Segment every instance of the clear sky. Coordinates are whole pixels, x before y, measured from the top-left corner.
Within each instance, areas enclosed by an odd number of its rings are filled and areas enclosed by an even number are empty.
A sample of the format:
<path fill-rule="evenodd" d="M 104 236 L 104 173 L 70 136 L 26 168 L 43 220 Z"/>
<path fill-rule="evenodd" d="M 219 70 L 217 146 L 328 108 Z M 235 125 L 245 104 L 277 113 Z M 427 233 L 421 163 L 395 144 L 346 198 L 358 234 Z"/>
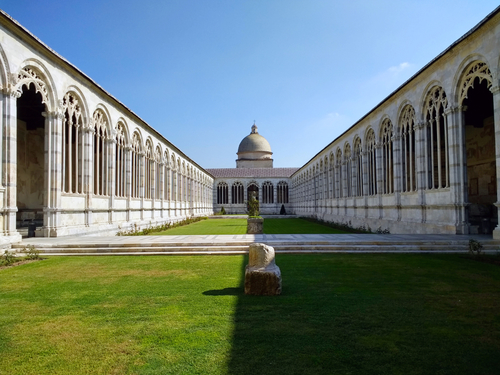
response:
<path fill-rule="evenodd" d="M 0 7 L 50 47 L 68 60 L 128 107 L 204 168 L 235 168 L 236 151 L 241 139 L 249 134 L 255 119 L 260 133 L 271 143 L 275 167 L 299 167 L 364 115 L 407 79 L 474 26 L 499 5 L 495 0 L 354 0 L 344 1 L 302 0 L 79 0 L 0 0 Z"/>

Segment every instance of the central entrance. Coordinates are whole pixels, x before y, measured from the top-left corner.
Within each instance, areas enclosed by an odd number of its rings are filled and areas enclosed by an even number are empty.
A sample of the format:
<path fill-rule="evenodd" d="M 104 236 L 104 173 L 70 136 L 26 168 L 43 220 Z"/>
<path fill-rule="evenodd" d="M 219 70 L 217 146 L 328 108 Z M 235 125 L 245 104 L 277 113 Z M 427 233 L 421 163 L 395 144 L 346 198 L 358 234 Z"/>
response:
<path fill-rule="evenodd" d="M 480 80 L 477 76 L 467 92 L 467 97 L 463 100 L 465 133 L 465 145 L 467 164 L 467 186 L 468 206 L 467 211 L 469 230 L 471 234 L 491 234 L 493 230 L 498 224 L 498 210 L 494 204 L 497 200 L 496 168 L 494 123 L 493 110 L 493 96 L 489 88 L 489 83 L 487 79 Z"/>
<path fill-rule="evenodd" d="M 17 100 L 17 205 L 18 211 L 16 215 L 16 229 L 25 237 L 28 233 L 28 224 L 35 224 L 37 228 L 43 227 L 43 219 L 45 176 L 44 144 L 45 130 L 45 119 L 42 114 L 45 110 L 41 94 L 37 92 L 32 82 L 28 87 L 24 84 L 22 94 Z"/>

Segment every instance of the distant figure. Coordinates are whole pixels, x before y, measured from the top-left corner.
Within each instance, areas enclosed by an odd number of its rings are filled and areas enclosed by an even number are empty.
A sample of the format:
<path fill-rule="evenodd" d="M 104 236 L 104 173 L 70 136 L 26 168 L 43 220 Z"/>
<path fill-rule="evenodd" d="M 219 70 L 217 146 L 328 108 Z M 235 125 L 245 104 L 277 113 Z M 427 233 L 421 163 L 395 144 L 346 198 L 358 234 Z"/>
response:
<path fill-rule="evenodd" d="M 280 212 L 280 215 L 286 215 L 286 210 L 284 204 L 282 204 Z"/>

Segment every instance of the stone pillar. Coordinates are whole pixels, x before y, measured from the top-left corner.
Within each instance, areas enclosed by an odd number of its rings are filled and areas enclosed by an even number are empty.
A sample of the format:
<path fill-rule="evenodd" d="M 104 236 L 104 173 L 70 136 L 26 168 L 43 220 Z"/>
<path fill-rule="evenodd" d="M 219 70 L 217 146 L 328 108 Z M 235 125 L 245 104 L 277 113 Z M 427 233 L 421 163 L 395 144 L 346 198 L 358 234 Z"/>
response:
<path fill-rule="evenodd" d="M 417 188 L 419 199 L 419 204 L 421 208 L 421 217 L 420 219 L 423 224 L 426 220 L 426 216 L 425 207 L 426 203 L 425 196 L 425 191 L 428 185 L 427 182 L 427 176 L 426 153 L 427 155 L 426 139 L 427 123 L 420 123 L 415 126 L 415 153 L 416 161 L 415 166 L 416 170 Z"/>
<path fill-rule="evenodd" d="M 362 164 L 363 178 L 362 195 L 367 196 L 369 195 L 369 185 L 368 166 L 368 162 L 369 152 L 363 150 L 362 155 Z"/>
<path fill-rule="evenodd" d="M 139 158 L 139 186 L 140 208 L 140 221 L 144 220 L 144 207 L 145 185 L 145 181 L 146 173 L 145 175 L 146 162 L 145 153 L 141 151 L 137 153 L 137 157 Z"/>
<path fill-rule="evenodd" d="M 489 89 L 493 95 L 494 117 L 495 139 L 496 172 L 497 196 L 497 201 L 495 205 L 500 212 L 500 203 L 499 199 L 500 195 L 500 86 L 495 86 Z M 493 230 L 493 239 L 500 239 L 500 225 L 496 225 L 498 226 Z"/>
<path fill-rule="evenodd" d="M 6 91 L 4 98 L 5 105 L 4 108 L 4 114 L 3 161 L 2 169 L 5 192 L 5 197 L 3 210 L 4 212 L 4 234 L 12 237 L 16 240 L 21 240 L 21 235 L 17 232 L 16 225 L 17 201 L 17 100 L 22 93 L 13 88 Z"/>
<path fill-rule="evenodd" d="M 383 150 L 382 145 L 380 142 L 375 145 L 376 159 L 376 177 L 377 193 L 380 195 L 384 191 L 383 160 L 382 154 Z"/>
<path fill-rule="evenodd" d="M 159 180 L 158 184 L 159 190 L 158 195 L 161 202 L 161 213 L 160 217 L 163 219 L 164 218 L 165 200 L 165 166 L 163 162 L 164 161 L 158 162 Z"/>
<path fill-rule="evenodd" d="M 94 127 L 93 120 L 91 119 L 88 126 L 82 129 L 83 134 L 82 134 L 84 142 L 84 165 L 83 176 L 84 192 L 86 195 L 86 217 L 85 224 L 89 227 L 92 223 L 92 201 L 94 185 L 93 181 L 94 147 L 93 143 Z"/>
<path fill-rule="evenodd" d="M 342 179 L 342 181 L 340 181 L 341 185 L 342 192 L 342 196 L 343 198 L 347 197 L 347 191 L 348 193 L 347 187 L 347 183 L 349 183 L 348 178 L 347 169 L 347 165 L 346 160 L 343 160 L 341 164 L 342 173 L 341 171 Z"/>
<path fill-rule="evenodd" d="M 62 132 L 64 117 L 64 113 L 58 111 L 51 113 L 45 113 L 41 114 L 45 117 L 45 134 L 44 149 L 45 159 L 44 168 L 45 186 L 44 188 L 47 193 L 44 197 L 44 224 L 40 231 L 40 235 L 50 237 L 57 236 L 57 231 L 60 224 L 60 216 L 63 172 L 62 167 Z"/>
<path fill-rule="evenodd" d="M 402 183 L 401 179 L 402 173 L 402 168 L 401 145 L 401 135 L 393 133 L 392 139 L 393 151 L 393 174 L 394 192 L 395 204 L 397 208 L 397 215 L 396 220 L 400 221 L 402 216 L 401 207 L 401 199 Z"/>
<path fill-rule="evenodd" d="M 131 174 L 132 168 L 132 160 L 131 156 L 132 154 L 132 149 L 131 145 L 127 145 L 124 147 L 125 157 L 125 177 L 124 175 L 125 183 L 126 209 L 126 220 L 128 223 L 131 219 L 131 205 L 132 183 L 132 178 Z"/>
<path fill-rule="evenodd" d="M 114 221 L 113 215 L 115 206 L 116 184 L 116 145 L 117 143 L 116 138 L 116 134 L 113 132 L 110 138 L 108 138 L 106 144 L 107 144 L 108 164 L 108 175 L 109 173 L 108 183 L 109 185 L 107 191 L 109 195 L 108 210 L 108 221 L 111 225 Z"/>
<path fill-rule="evenodd" d="M 384 193 L 383 159 L 382 155 L 383 151 L 382 144 L 380 142 L 375 145 L 376 159 L 376 177 L 377 181 L 376 181 L 378 200 L 378 217 L 380 220 L 383 216 L 382 191 Z"/>
<path fill-rule="evenodd" d="M 448 149 L 450 198 L 455 207 L 455 225 L 457 234 L 467 234 L 469 231 L 466 214 L 467 197 L 466 184 L 466 153 L 464 140 L 465 138 L 465 130 L 464 115 L 465 107 L 457 107 L 453 108 L 449 107 L 444 112 L 444 119 L 448 133 Z"/>

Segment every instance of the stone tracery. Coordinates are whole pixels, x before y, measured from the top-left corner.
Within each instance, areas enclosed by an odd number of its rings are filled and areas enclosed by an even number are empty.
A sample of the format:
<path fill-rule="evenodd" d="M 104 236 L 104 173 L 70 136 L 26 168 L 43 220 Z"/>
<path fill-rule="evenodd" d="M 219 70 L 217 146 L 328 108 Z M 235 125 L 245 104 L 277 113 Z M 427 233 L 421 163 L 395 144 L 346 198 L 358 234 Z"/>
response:
<path fill-rule="evenodd" d="M 83 125 L 83 116 L 79 100 L 74 93 L 68 91 L 62 100 L 62 109 L 64 113 L 64 121 L 62 129 L 62 149 L 63 191 L 66 193 L 83 193 L 83 172 L 84 160 Z"/>

